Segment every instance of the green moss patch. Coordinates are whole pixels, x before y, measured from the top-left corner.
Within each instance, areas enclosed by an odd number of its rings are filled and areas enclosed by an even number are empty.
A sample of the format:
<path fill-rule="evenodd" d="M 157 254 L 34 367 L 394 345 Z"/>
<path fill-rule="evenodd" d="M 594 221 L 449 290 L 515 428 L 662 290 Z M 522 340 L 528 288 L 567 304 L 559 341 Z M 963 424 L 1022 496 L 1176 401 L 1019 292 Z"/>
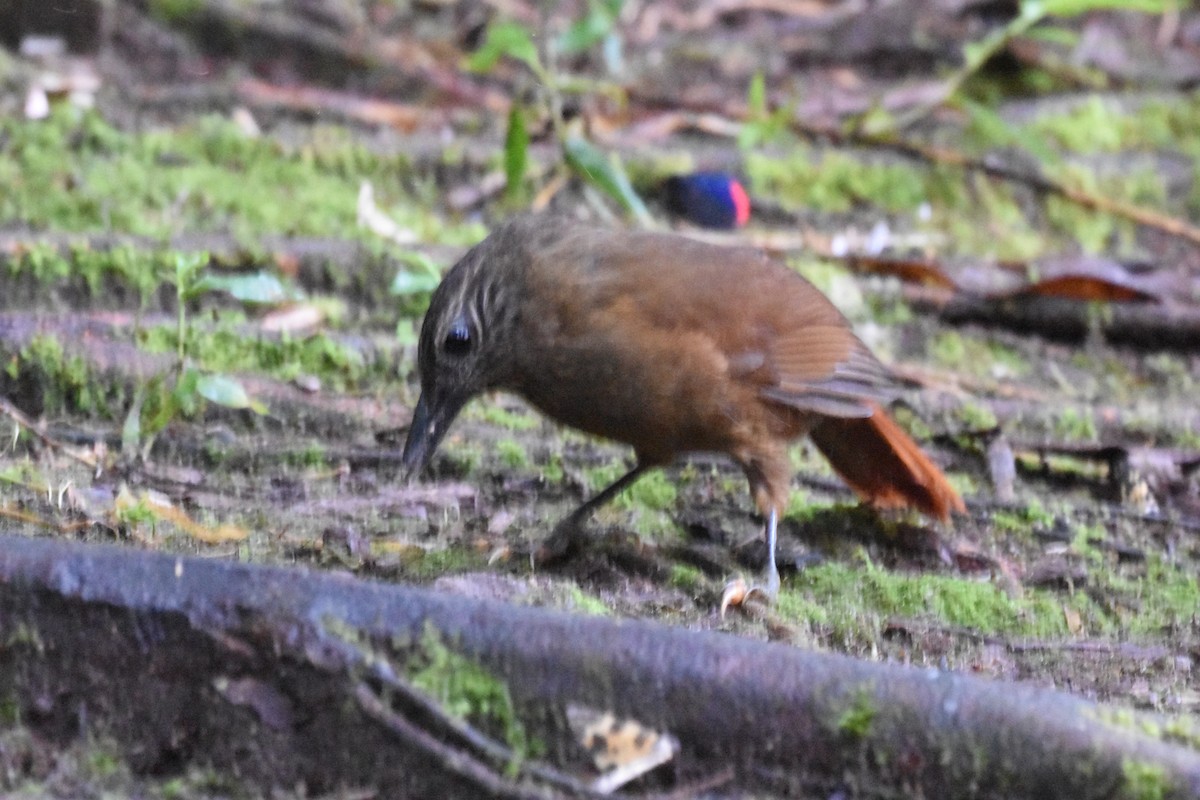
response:
<path fill-rule="evenodd" d="M 885 620 L 891 617 L 932 619 L 941 624 L 982 632 L 1044 637 L 1058 637 L 1068 634 L 1061 600 L 1047 593 L 1031 592 L 1020 598 L 1014 598 L 994 584 L 941 575 L 913 575 L 889 571 L 868 562 L 856 567 L 838 563 L 825 564 L 807 569 L 786 585 L 779 598 L 780 613 L 853 637 L 873 639 Z"/>
<path fill-rule="evenodd" d="M 986 378 L 1005 379 L 1027 375 L 1031 371 L 1027 359 L 1013 348 L 990 339 L 976 337 L 954 330 L 938 332 L 929 345 L 929 354 L 935 362 L 945 367 Z"/>
<path fill-rule="evenodd" d="M 299 339 L 286 334 L 275 336 L 260 336 L 248 335 L 245 327 L 238 327 L 238 315 L 231 314 L 224 317 L 219 327 L 208 330 L 193 326 L 189 330 L 187 349 L 189 356 L 204 369 L 225 373 L 252 372 L 264 374 L 280 380 L 291 380 L 300 375 L 316 375 L 331 389 L 341 391 L 357 387 L 371 372 L 377 377 L 390 377 L 392 372 L 387 359 L 369 361 L 363 351 L 339 342 L 323 332 Z M 138 338 L 142 349 L 152 353 L 174 353 L 178 344 L 176 328 L 172 326 L 155 326 L 141 331 Z"/>
<path fill-rule="evenodd" d="M 755 193 L 774 198 L 787 208 L 841 212 L 866 203 L 888 211 L 913 211 L 929 197 L 925 174 L 921 169 L 907 164 L 883 160 L 867 161 L 842 152 L 830 151 L 818 155 L 802 147 L 797 147 L 785 157 L 778 158 L 752 153 L 747 155 L 745 166 Z"/>
<path fill-rule="evenodd" d="M 377 201 L 403 227 L 412 229 L 426 240 L 462 244 L 476 242 L 482 234 L 478 224 L 454 225 L 429 215 L 426 205 L 412 199 L 399 181 L 412 171 L 403 157 L 383 157 L 348 139 L 316 136 L 297 146 L 286 146 L 267 137 L 250 137 L 224 117 L 208 116 L 174 130 L 125 134 L 96 114 L 62 106 L 47 120 L 34 125 L 13 117 L 0 121 L 0 183 L 6 187 L 0 199 L 0 217 L 38 227 L 84 232 L 118 230 L 159 239 L 183 233 L 221 232 L 250 243 L 265 233 L 356 239 L 363 236 L 355 217 L 361 181 L 369 180 L 377 187 Z M 410 202 L 392 207 L 391 200 L 404 197 Z"/>
<path fill-rule="evenodd" d="M 36 335 L 18 353 L 10 356 L 5 366 L 5 375 L 14 394 L 22 395 L 43 413 L 57 414 L 72 411 L 91 416 L 113 419 L 119 418 L 127 403 L 125 386 L 102 382 L 82 356 L 69 354 L 59 339 L 51 335 Z"/>
<path fill-rule="evenodd" d="M 416 653 L 411 657 L 407 665 L 409 679 L 413 685 L 431 697 L 451 716 L 468 720 L 488 731 L 499 735 L 515 755 L 510 769 L 515 771 L 524 760 L 540 749 L 527 735 L 523 725 L 517 716 L 507 686 L 477 663 L 449 648 L 433 626 L 427 626 Z"/>

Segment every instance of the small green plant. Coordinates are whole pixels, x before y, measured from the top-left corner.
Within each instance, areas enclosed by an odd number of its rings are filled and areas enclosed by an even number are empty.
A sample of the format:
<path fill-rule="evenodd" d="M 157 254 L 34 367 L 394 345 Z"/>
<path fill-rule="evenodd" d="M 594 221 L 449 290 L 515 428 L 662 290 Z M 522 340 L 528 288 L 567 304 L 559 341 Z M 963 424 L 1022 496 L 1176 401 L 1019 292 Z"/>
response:
<path fill-rule="evenodd" d="M 1048 529 L 1054 525 L 1055 517 L 1053 513 L 1045 509 L 1039 500 L 1035 498 L 1025 506 L 1011 511 L 998 509 L 993 513 L 992 521 L 997 530 L 1011 534 L 1030 535 L 1035 529 Z"/>
<path fill-rule="evenodd" d="M 578 54 L 600 43 L 610 71 L 618 71 L 620 64 L 620 40 L 616 27 L 623 0 L 592 0 L 585 15 L 559 36 L 540 36 L 544 48 L 540 53 L 533 32 L 520 23 L 505 20 L 489 26 L 484 43 L 468 60 L 468 69 L 487 73 L 505 58 L 521 63 L 533 77 L 540 100 L 541 110 L 549 119 L 550 126 L 559 147 L 560 159 L 554 167 L 551 182 L 568 173 L 600 189 L 644 225 L 650 222 L 650 214 L 615 154 L 603 152 L 582 133 L 568 125 L 563 114 L 563 95 L 595 91 L 620 94 L 613 86 L 562 73 L 558 66 L 558 56 Z M 528 149 L 530 142 L 527 116 L 531 109 L 515 102 L 510 110 L 505 141 L 504 163 L 508 197 L 521 197 L 528 170 Z"/>
<path fill-rule="evenodd" d="M 556 453 L 552 455 L 548 461 L 541 466 L 541 476 L 547 482 L 552 484 L 561 482 L 564 477 L 564 472 L 561 455 Z"/>
<path fill-rule="evenodd" d="M 974 431 L 986 431 L 995 429 L 998 425 L 998 420 L 992 409 L 980 403 L 965 400 L 958 409 L 958 416 L 961 423 L 968 429 Z"/>
<path fill-rule="evenodd" d="M 403 310 L 416 314 L 423 312 L 428 303 L 429 296 L 441 280 L 441 272 L 437 264 L 425 254 L 413 251 L 399 253 L 398 258 L 407 265 L 408 269 L 401 270 L 394 278 L 389 290 L 392 295 L 401 298 L 411 307 Z M 407 318 L 402 316 L 401 325 L 407 322 Z"/>
<path fill-rule="evenodd" d="M 195 14 L 204 10 L 200 0 L 153 0 L 149 5 L 151 14 L 167 22 L 186 22 Z"/>
<path fill-rule="evenodd" d="M 788 138 L 794 109 L 790 107 L 781 107 L 772 112 L 768 106 L 765 79 L 762 72 L 758 72 L 752 78 L 747 91 L 747 119 L 742 125 L 738 137 L 738 145 L 743 150 L 751 150 L 761 145 Z"/>
<path fill-rule="evenodd" d="M 1018 5 L 1018 13 L 1007 25 L 994 31 L 979 41 L 966 44 L 963 48 L 963 66 L 945 81 L 935 98 L 905 114 L 887 118 L 868 132 L 885 133 L 903 129 L 946 101 L 955 104 L 976 115 L 987 111 L 986 106 L 968 101 L 964 89 L 970 80 L 980 74 L 986 65 L 1010 46 L 1013 41 L 1023 37 L 1062 38 L 1066 32 L 1046 25 L 1053 21 L 1079 16 L 1095 11 L 1115 8 L 1124 11 L 1140 11 L 1153 14 L 1164 14 L 1169 6 L 1167 0 L 1021 0 Z M 995 130 L 1004 125 L 997 116 L 990 114 L 983 126 Z"/>
<path fill-rule="evenodd" d="M 241 382 L 229 375 L 201 371 L 191 364 L 187 350 L 189 335 L 188 303 L 206 292 L 225 290 L 242 300 L 267 302 L 280 299 L 286 294 L 282 284 L 271 276 L 243 276 L 236 278 L 207 275 L 202 271 L 209 261 L 207 253 L 181 253 L 176 256 L 172 271 L 166 278 L 175 285 L 177 307 L 176 330 L 176 362 L 168 374 L 154 376 L 139 388 L 125 420 L 122 431 L 122 450 L 127 454 L 148 452 L 155 436 L 175 418 L 197 413 L 205 401 L 236 409 L 249 409 L 260 414 L 266 413 L 265 406 L 249 396 Z"/>
<path fill-rule="evenodd" d="M 518 104 L 514 104 L 510 110 L 505 141 L 505 153 L 506 196 L 511 199 L 518 197 L 521 192 L 528 165 L 528 151 L 530 140 L 524 109 Z"/>
<path fill-rule="evenodd" d="M 584 614 L 595 616 L 608 616 L 612 614 L 611 609 L 600 599 L 587 593 L 576 584 L 571 583 L 563 586 L 565 604 L 570 610 Z"/>

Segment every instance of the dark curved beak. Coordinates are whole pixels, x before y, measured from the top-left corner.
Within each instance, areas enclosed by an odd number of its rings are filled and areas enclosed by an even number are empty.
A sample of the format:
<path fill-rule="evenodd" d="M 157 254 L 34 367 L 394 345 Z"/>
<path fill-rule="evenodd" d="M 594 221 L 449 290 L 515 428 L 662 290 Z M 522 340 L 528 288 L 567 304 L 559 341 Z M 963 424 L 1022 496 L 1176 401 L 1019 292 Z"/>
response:
<path fill-rule="evenodd" d="M 453 421 L 465 403 L 465 399 L 454 397 L 431 398 L 430 392 L 422 392 L 412 418 L 402 457 L 402 462 L 408 478 L 426 466 Z"/>

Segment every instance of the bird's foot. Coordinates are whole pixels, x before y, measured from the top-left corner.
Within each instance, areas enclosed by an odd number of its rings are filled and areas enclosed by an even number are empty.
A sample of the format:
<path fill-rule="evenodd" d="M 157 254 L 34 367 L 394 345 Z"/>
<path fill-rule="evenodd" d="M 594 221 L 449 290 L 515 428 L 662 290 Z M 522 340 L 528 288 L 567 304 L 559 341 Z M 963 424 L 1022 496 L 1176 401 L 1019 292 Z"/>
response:
<path fill-rule="evenodd" d="M 743 606 L 752 599 L 757 599 L 767 604 L 771 604 L 776 600 L 780 587 L 780 578 L 776 563 L 775 553 L 777 542 L 778 511 L 772 508 L 767 518 L 765 537 L 767 548 L 767 559 L 764 571 L 764 580 L 762 584 L 748 585 L 744 579 L 738 578 L 727 584 L 722 595 L 720 610 L 722 618 L 729 605 Z"/>
<path fill-rule="evenodd" d="M 602 506 L 634 482 L 649 466 L 639 461 L 632 469 L 583 504 L 557 524 L 550 535 L 531 555 L 531 565 L 535 567 L 562 560 L 575 553 L 584 539 L 584 525 L 597 507 Z"/>
<path fill-rule="evenodd" d="M 742 578 L 737 578 L 728 582 L 723 590 L 720 607 L 720 614 L 723 618 L 729 606 L 744 606 L 747 602 L 756 601 L 769 605 L 774 603 L 778 596 L 780 581 L 778 572 L 772 563 L 765 574 L 764 583 L 749 584 Z"/>
<path fill-rule="evenodd" d="M 550 535 L 531 553 L 531 565 L 537 567 L 555 563 L 565 559 L 577 551 L 585 535 L 583 523 L 569 516 L 558 523 Z"/>

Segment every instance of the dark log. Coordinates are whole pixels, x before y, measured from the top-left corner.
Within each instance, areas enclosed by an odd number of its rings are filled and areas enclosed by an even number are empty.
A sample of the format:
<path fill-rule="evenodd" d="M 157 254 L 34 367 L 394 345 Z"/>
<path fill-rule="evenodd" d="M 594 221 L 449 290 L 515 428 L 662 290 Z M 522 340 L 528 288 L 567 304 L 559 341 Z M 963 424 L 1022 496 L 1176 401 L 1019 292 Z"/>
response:
<path fill-rule="evenodd" d="M 684 784 L 731 770 L 731 780 L 706 796 L 889 796 L 1045 798 L 1200 797 L 1200 753 L 1163 731 L 1196 743 L 1198 734 L 1183 723 L 1094 704 L 1060 692 L 929 669 L 883 664 L 646 622 L 582 617 L 351 579 L 341 575 L 247 565 L 48 540 L 0 536 L 0 678 L 23 723 L 60 742 L 95 731 L 119 741 L 134 768 L 160 773 L 199 763 L 228 771 L 261 790 L 302 785 L 313 795 L 346 786 L 371 787 L 384 797 L 563 797 L 587 793 L 557 770 L 584 764 L 565 723 L 568 703 L 608 710 L 669 732 L 681 742 L 673 773 Z M 547 744 L 545 755 L 511 775 L 489 761 L 497 751 L 431 713 L 405 685 L 405 663 L 431 629 L 449 648 L 481 665 L 505 684 L 528 732 Z"/>
<path fill-rule="evenodd" d="M 1025 295 L 1000 299 L 959 293 L 941 309 L 941 319 L 952 324 L 975 323 L 1012 330 L 1024 334 L 1034 333 L 1052 339 L 1081 343 L 1093 330 L 1111 344 L 1153 349 L 1195 350 L 1200 345 L 1200 309 L 1173 303 L 1092 303 L 1061 298 Z"/>

